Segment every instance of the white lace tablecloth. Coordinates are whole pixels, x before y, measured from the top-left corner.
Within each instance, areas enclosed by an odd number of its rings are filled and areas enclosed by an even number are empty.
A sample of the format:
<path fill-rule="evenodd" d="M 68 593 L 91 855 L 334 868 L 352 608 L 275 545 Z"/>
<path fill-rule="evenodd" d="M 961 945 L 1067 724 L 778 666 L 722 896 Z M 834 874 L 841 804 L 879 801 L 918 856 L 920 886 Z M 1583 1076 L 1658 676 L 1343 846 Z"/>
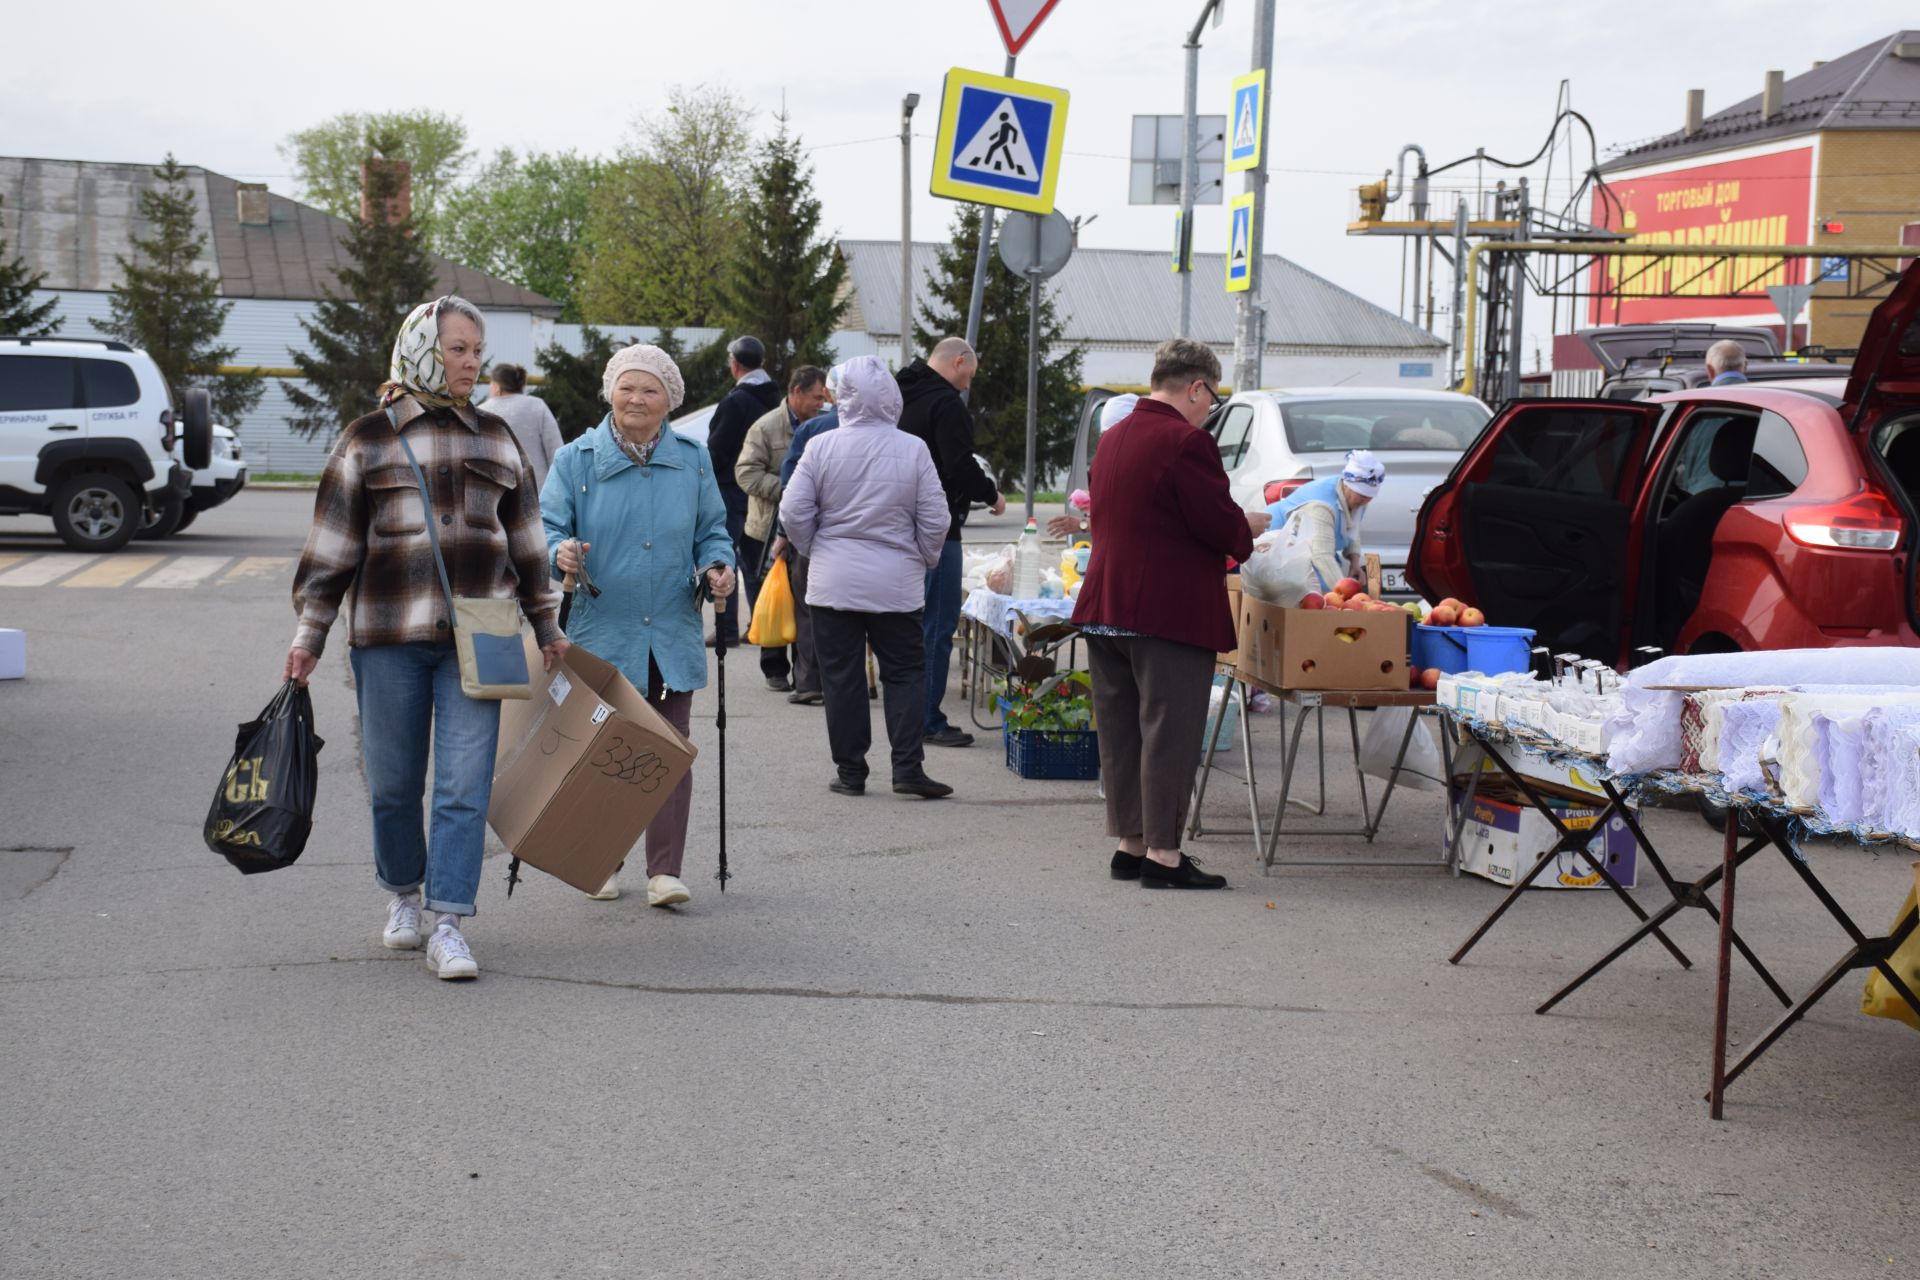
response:
<path fill-rule="evenodd" d="M 975 588 L 963 603 L 962 614 L 979 622 L 1003 637 L 1012 638 L 1013 615 L 1016 610 L 1034 618 L 1070 620 L 1077 602 L 1069 599 L 1036 599 L 1024 600 L 993 592 L 985 588 Z"/>

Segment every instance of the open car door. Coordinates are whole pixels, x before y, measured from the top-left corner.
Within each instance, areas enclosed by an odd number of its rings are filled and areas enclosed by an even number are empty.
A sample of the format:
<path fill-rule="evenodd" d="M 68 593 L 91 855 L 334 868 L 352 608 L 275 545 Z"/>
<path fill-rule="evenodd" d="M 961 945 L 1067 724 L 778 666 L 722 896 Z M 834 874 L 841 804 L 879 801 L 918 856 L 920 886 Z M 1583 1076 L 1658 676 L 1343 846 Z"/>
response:
<path fill-rule="evenodd" d="M 1411 582 L 1430 602 L 1451 596 L 1480 607 L 1494 625 L 1535 628 L 1544 644 L 1615 664 L 1621 659 L 1633 581 L 1627 566 L 1631 516 L 1650 444 L 1665 406 L 1640 402 L 1541 399 L 1513 402 L 1493 419 L 1446 480 L 1428 495 L 1420 514 L 1408 571 Z"/>

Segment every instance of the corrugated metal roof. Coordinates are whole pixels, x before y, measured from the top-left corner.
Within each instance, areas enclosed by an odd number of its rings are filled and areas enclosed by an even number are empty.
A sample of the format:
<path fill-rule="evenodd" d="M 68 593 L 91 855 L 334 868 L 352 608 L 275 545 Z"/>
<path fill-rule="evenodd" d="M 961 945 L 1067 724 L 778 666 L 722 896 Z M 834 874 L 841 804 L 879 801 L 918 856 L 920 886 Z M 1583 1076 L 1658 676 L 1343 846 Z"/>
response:
<path fill-rule="evenodd" d="M 1920 59 L 1899 55 L 1900 48 L 1920 42 L 1920 31 L 1901 31 L 1784 81 L 1782 98 L 1771 121 L 1761 119 L 1762 94 L 1758 93 L 1704 119 L 1701 129 L 1690 136 L 1682 129 L 1630 148 L 1599 167 L 1606 173 L 1788 137 L 1830 130 L 1920 130 Z"/>
<path fill-rule="evenodd" d="M 1143 250 L 1081 248 L 1049 283 L 1069 342 L 1155 344 L 1175 335 L 1178 320 L 1179 280 L 1169 269 L 1170 254 Z M 1269 254 L 1261 288 L 1268 310 L 1268 347 L 1325 348 L 1427 351 L 1444 347 L 1443 340 L 1282 257 Z M 898 241 L 842 240 L 839 247 L 847 261 L 849 285 L 864 331 L 882 338 L 899 336 L 900 246 Z M 1224 254 L 1194 254 L 1193 337 L 1213 345 L 1233 345 L 1235 302 L 1224 290 Z M 916 241 L 912 250 L 917 286 L 916 307 L 923 304 L 940 245 Z M 1004 271 L 996 256 L 991 270 Z"/>
<path fill-rule="evenodd" d="M 45 288 L 55 291 L 107 291 L 121 281 L 116 256 L 127 254 L 140 191 L 155 184 L 151 165 L 0 157 L 0 217 L 10 251 L 22 257 L 30 270 L 46 273 Z M 205 169 L 185 165 L 188 188 L 197 196 L 196 228 L 210 238 L 208 269 L 219 277 L 223 297 L 315 301 L 336 282 L 336 271 L 346 258 L 339 242 L 351 227 L 347 221 L 279 195 L 269 195 L 270 220 L 267 226 L 243 226 L 238 219 L 236 180 Z M 558 304 L 534 292 L 430 254 L 438 274 L 438 289 L 459 294 L 483 308 L 559 314 Z"/>

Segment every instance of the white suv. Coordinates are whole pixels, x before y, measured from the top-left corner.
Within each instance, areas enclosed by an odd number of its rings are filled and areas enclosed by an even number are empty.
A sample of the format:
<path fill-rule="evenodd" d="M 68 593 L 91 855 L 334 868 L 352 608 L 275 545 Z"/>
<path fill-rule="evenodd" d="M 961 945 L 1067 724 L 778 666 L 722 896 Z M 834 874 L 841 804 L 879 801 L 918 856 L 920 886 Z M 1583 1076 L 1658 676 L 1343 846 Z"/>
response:
<path fill-rule="evenodd" d="M 106 553 L 127 544 L 157 513 L 184 503 L 192 492 L 192 469 L 210 465 L 212 437 L 208 397 L 203 389 L 186 389 L 178 415 L 156 363 L 145 353 L 120 342 L 88 339 L 0 337 L 0 515 L 50 515 L 60 537 L 75 550 Z"/>

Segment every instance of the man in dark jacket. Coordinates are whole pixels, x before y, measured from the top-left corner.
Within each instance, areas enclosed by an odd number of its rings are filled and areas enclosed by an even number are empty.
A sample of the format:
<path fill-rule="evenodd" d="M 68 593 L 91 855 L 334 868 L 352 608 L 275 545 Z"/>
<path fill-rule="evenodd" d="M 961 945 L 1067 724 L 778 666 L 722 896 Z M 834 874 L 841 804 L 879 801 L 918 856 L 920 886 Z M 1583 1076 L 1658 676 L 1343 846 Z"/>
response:
<path fill-rule="evenodd" d="M 925 360 L 916 360 L 896 376 L 904 399 L 899 428 L 922 439 L 930 449 L 952 518 L 939 564 L 927 574 L 923 624 L 926 653 L 927 713 L 925 743 L 957 748 L 972 745 L 973 737 L 950 724 L 940 706 L 947 686 L 954 634 L 959 621 L 962 571 L 961 534 L 973 502 L 987 503 L 998 516 L 1006 508 L 994 482 L 976 462 L 972 416 L 961 394 L 970 387 L 977 368 L 977 355 L 963 339 L 951 337 L 939 341 Z"/>
<path fill-rule="evenodd" d="M 778 384 L 764 370 L 765 348 L 758 338 L 743 334 L 728 345 L 729 369 L 737 384 L 720 402 L 711 417 L 707 443 L 726 513 L 727 530 L 734 545 L 743 583 L 759 566 L 748 567 L 745 525 L 750 500 L 735 478 L 735 467 L 751 424 L 782 403 L 783 395 Z M 716 635 L 723 636 L 730 647 L 740 642 L 737 600 L 745 591 L 728 596 L 723 608 L 716 611 Z M 748 598 L 749 617 L 754 602 Z"/>

